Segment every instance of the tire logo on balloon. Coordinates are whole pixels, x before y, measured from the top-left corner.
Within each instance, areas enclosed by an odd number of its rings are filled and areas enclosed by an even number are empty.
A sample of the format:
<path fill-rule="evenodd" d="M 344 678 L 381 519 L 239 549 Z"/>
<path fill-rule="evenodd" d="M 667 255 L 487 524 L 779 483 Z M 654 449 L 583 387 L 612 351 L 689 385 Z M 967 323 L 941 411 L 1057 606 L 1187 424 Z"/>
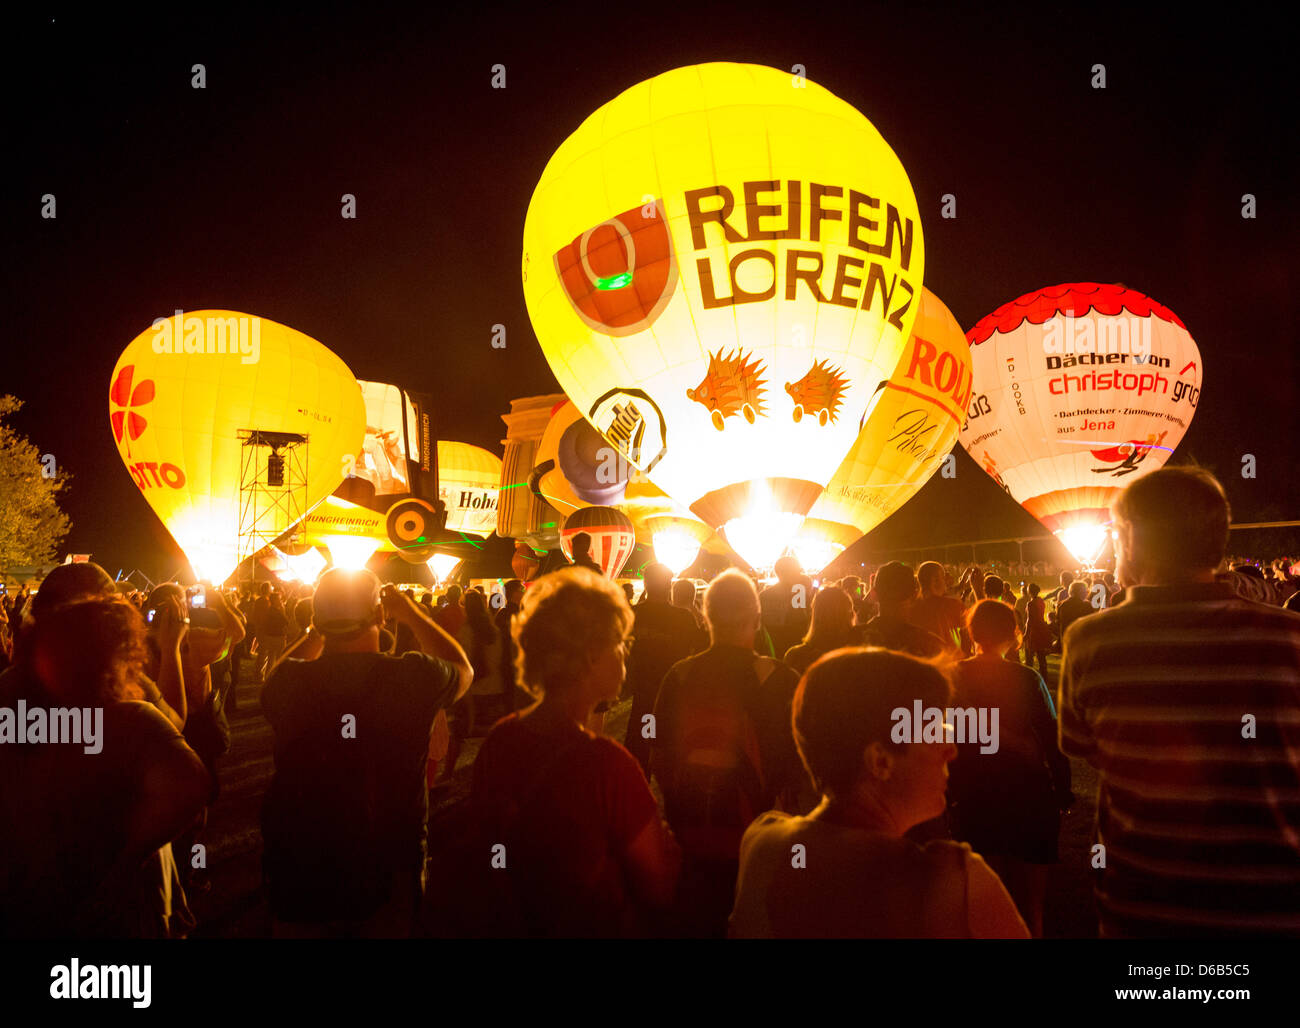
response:
<path fill-rule="evenodd" d="M 433 552 L 432 539 L 438 531 L 438 513 L 432 505 L 422 499 L 408 498 L 395 503 L 389 508 L 386 518 L 386 529 L 389 540 L 402 556 L 413 563 L 424 562 Z"/>
<path fill-rule="evenodd" d="M 632 208 L 582 232 L 554 255 L 555 268 L 565 293 L 581 320 L 593 331 L 616 337 L 640 333 L 654 322 L 672 298 L 677 281 L 677 267 L 662 201 Z"/>

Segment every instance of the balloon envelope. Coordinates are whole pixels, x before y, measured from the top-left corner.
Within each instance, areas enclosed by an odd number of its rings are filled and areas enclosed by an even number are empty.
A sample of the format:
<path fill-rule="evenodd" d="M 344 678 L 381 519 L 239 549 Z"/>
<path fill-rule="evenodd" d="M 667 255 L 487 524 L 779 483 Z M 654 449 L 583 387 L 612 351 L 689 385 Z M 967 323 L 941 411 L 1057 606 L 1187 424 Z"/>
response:
<path fill-rule="evenodd" d="M 943 303 L 925 288 L 910 341 L 892 377 L 882 384 L 854 446 L 803 523 L 790 546 L 806 572 L 815 573 L 831 562 L 844 548 L 875 528 L 911 498 L 933 476 L 955 443 L 971 396 L 972 366 L 970 349 L 959 323 Z"/>
<path fill-rule="evenodd" d="M 110 422 L 121 458 L 144 495 L 200 577 L 219 583 L 229 576 L 249 547 L 247 503 L 241 527 L 241 500 L 251 497 L 249 482 L 257 477 L 259 502 L 270 503 L 290 492 L 293 500 L 268 509 L 257 525 L 266 543 L 292 525 L 341 482 L 364 437 L 365 413 L 360 390 L 349 368 L 326 347 L 298 331 L 270 320 L 231 311 L 204 310 L 158 320 L 128 345 L 115 365 L 110 387 Z M 274 440 L 277 434 L 306 438 L 280 470 L 285 484 L 277 488 L 267 466 L 269 448 L 250 442 L 250 432 Z"/>
<path fill-rule="evenodd" d="M 635 544 L 635 534 L 631 522 L 623 512 L 611 507 L 583 507 L 567 517 L 560 534 L 560 544 L 564 557 L 573 562 L 573 540 L 578 535 L 584 533 L 590 537 L 590 556 L 609 579 L 617 577 L 632 554 Z"/>
<path fill-rule="evenodd" d="M 866 117 L 819 85 L 768 67 L 718 63 L 676 69 L 634 86 L 596 111 L 557 150 L 542 174 L 527 212 L 522 282 L 535 333 L 563 389 L 598 431 L 668 494 L 713 527 L 728 526 L 728 538 L 752 564 L 778 531 L 780 547 L 816 500 L 856 438 L 864 413 L 879 383 L 893 372 L 915 319 L 924 261 L 918 209 L 905 169 Z"/>
<path fill-rule="evenodd" d="M 482 448 L 461 442 L 439 440 L 437 444 L 439 492 L 447 507 L 447 530 L 483 537 L 492 534 L 496 530 L 498 493 L 502 470 L 502 459 Z"/>
<path fill-rule="evenodd" d="M 1109 505 L 1123 486 L 1163 465 L 1184 435 L 1197 406 L 1202 380 L 1201 358 L 1195 342 L 1176 314 L 1144 294 L 1120 285 L 1072 283 L 1028 293 L 981 320 L 968 334 L 974 365 L 974 392 L 959 439 L 970 455 L 999 485 L 1058 537 L 1080 562 L 1095 560 L 1108 537 Z"/>

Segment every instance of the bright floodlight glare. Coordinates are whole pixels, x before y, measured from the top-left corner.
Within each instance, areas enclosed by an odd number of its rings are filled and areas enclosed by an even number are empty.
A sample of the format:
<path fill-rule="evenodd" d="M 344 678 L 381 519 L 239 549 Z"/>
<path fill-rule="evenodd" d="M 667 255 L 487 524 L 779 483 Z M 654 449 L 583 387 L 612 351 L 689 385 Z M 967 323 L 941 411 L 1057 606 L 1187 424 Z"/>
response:
<path fill-rule="evenodd" d="M 1077 524 L 1060 531 L 1059 536 L 1063 544 L 1072 555 L 1086 567 L 1091 567 L 1099 556 L 1109 536 L 1107 529 L 1100 524 Z"/>
<path fill-rule="evenodd" d="M 455 569 L 461 562 L 461 558 L 449 554 L 436 553 L 428 559 L 427 564 L 436 582 L 442 583 Z"/>
<path fill-rule="evenodd" d="M 185 553 L 197 581 L 207 581 L 216 584 L 224 583 L 234 569 L 227 553 L 218 550 L 191 546 Z"/>
<path fill-rule="evenodd" d="M 322 540 L 329 549 L 334 566 L 349 570 L 358 570 L 363 569 L 380 545 L 380 541 L 371 537 L 337 535 L 326 537 Z"/>
<path fill-rule="evenodd" d="M 697 539 L 683 528 L 671 527 L 653 533 L 652 540 L 656 560 L 670 568 L 675 576 L 679 576 L 684 570 L 693 564 L 698 556 L 701 545 Z"/>
<path fill-rule="evenodd" d="M 288 554 L 276 548 L 275 552 L 286 566 L 285 576 L 293 580 L 305 583 L 314 583 L 324 569 L 327 562 L 314 545 L 301 554 L 295 555 Z"/>
<path fill-rule="evenodd" d="M 726 521 L 723 534 L 734 550 L 757 571 L 771 569 L 803 522 L 805 515 L 778 510 L 769 490 L 763 481 L 754 482 L 746 512 L 743 516 Z"/>
<path fill-rule="evenodd" d="M 724 533 L 728 542 L 737 553 L 756 570 L 764 570 L 772 568 L 785 549 L 790 539 L 802 524 L 803 516 L 795 513 L 776 511 L 768 511 L 729 520 L 724 527 Z"/>
<path fill-rule="evenodd" d="M 844 550 L 844 546 L 827 540 L 810 540 L 796 539 L 790 546 L 803 571 L 808 574 L 817 574 L 827 566 Z"/>

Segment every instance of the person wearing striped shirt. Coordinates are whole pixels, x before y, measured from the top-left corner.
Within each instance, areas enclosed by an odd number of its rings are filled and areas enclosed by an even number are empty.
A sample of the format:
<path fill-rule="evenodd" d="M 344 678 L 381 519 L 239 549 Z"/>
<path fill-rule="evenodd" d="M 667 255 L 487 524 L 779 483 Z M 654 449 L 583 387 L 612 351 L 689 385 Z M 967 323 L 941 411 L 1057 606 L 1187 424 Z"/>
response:
<path fill-rule="evenodd" d="M 1124 602 L 1075 622 L 1065 635 L 1060 686 L 1059 736 L 1064 753 L 1089 760 L 1099 771 L 1095 888 L 1103 937 L 1250 936 L 1300 935 L 1300 615 L 1241 598 L 1214 575 L 1226 549 L 1230 511 L 1221 484 L 1202 468 L 1164 468 L 1128 485 L 1112 507 L 1119 578 L 1126 591 Z"/>

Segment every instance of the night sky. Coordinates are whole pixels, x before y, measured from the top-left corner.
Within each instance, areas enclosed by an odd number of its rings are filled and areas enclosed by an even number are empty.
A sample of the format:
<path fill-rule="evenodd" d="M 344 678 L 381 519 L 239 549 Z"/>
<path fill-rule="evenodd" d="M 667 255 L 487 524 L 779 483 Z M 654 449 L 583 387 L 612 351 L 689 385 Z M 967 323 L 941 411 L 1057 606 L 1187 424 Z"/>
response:
<path fill-rule="evenodd" d="M 4 355 L 0 388 L 27 401 L 14 423 L 74 476 L 63 503 L 75 526 L 62 551 L 87 552 L 107 568 L 170 576 L 182 560 L 114 452 L 105 400 L 118 353 L 157 316 L 214 306 L 265 316 L 303 331 L 337 352 L 357 375 L 435 394 L 439 434 L 498 450 L 510 398 L 559 390 L 530 329 L 520 282 L 521 235 L 530 194 L 550 154 L 587 114 L 630 85 L 676 66 L 717 59 L 794 66 L 865 113 L 907 168 L 923 215 L 927 284 L 967 328 L 999 305 L 1035 288 L 1070 281 L 1124 282 L 1175 310 L 1200 346 L 1206 374 L 1200 407 L 1174 460 L 1195 459 L 1220 473 L 1239 521 L 1300 517 L 1297 465 L 1296 169 L 1294 60 L 1281 27 L 1225 8 L 1219 25 L 1042 5 L 1026 13 L 946 13 L 812 2 L 771 6 L 530 5 L 531 14 L 471 2 L 430 11 L 192 16 L 172 21 L 121 14 L 88 23 L 77 8 L 43 10 L 7 26 Z M 1042 532 L 959 448 L 956 479 L 936 479 L 868 540 L 868 548 Z M 939 219 L 940 196 L 957 195 L 957 219 Z M 340 218 L 341 194 L 356 194 L 358 219 Z M 57 195 L 57 220 L 40 218 L 43 193 Z M 207 89 L 190 88 L 192 64 L 206 64 Z M 1241 194 L 1257 196 L 1258 218 L 1241 218 Z M 507 89 L 490 88 L 492 65 L 506 65 Z M 1257 479 L 1240 478 L 1244 453 L 1257 456 Z M 1106 65 L 1107 89 L 1090 87 L 1093 64 Z M 508 330 L 505 350 L 490 346 L 495 323 Z"/>

